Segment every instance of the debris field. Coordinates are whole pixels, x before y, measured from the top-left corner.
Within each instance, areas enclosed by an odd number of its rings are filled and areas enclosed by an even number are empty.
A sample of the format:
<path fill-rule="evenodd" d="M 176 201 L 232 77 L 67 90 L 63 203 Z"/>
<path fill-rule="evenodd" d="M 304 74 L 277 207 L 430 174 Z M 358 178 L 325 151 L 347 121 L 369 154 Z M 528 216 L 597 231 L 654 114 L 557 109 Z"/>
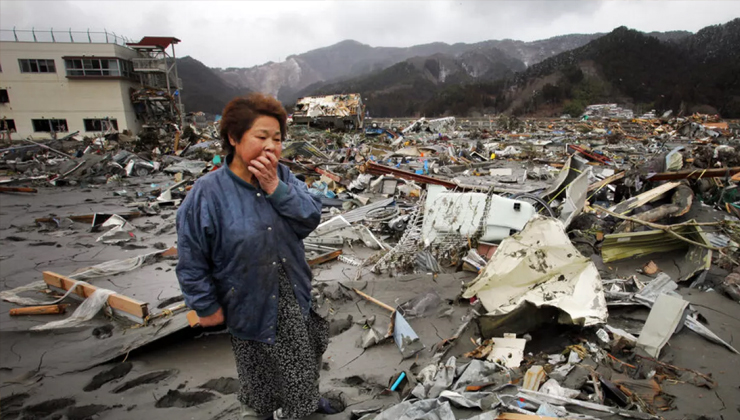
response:
<path fill-rule="evenodd" d="M 330 321 L 330 344 L 323 360 L 320 391 L 344 410 L 338 415 L 312 415 L 311 419 L 539 419 L 543 418 L 740 419 L 740 346 L 733 337 L 740 334 L 740 124 L 711 115 L 633 117 L 610 105 L 594 105 L 584 119 L 526 119 L 504 116 L 484 121 L 458 119 L 369 120 L 313 128 L 309 117 L 320 102 L 306 104 L 306 118 L 290 126 L 281 159 L 323 203 L 322 223 L 303 243 L 314 274 L 314 309 Z M 196 178 L 225 164 L 216 122 L 137 136 L 112 129 L 96 139 L 73 134 L 56 140 L 3 144 L 0 150 L 0 383 L 1 419 L 232 419 L 239 415 L 238 382 L 228 334 L 223 328 L 201 328 L 183 301 L 174 269 L 178 259 L 174 214 Z"/>

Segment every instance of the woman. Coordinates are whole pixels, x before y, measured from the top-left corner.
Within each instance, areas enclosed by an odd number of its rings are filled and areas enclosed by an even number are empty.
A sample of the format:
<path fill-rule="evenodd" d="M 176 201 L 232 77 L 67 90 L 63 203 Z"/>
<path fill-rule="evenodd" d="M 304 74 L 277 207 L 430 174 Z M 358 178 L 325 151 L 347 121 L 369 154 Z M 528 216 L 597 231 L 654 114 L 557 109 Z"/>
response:
<path fill-rule="evenodd" d="M 224 109 L 220 133 L 227 156 L 223 167 L 202 177 L 197 181 L 177 212 L 178 252 L 177 276 L 187 305 L 196 311 L 203 327 L 226 324 L 231 335 L 241 388 L 238 397 L 242 405 L 242 419 L 271 419 L 275 410 L 277 418 L 302 418 L 321 408 L 331 411 L 326 400 L 319 396 L 318 379 L 322 355 L 328 343 L 328 324 L 311 309 L 311 271 L 306 261 L 302 241 L 320 222 L 321 203 L 285 166 L 278 164 L 286 133 L 287 113 L 276 99 L 259 94 L 252 95 L 232 100 Z"/>

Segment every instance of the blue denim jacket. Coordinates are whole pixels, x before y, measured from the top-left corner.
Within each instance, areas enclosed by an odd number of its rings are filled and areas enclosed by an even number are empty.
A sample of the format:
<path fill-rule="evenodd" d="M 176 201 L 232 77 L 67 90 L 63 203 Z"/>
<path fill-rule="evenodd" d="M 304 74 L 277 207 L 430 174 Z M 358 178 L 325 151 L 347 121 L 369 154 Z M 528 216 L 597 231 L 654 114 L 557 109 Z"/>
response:
<path fill-rule="evenodd" d="M 276 335 L 278 299 L 278 268 L 282 264 L 295 291 L 295 295 L 304 315 L 308 316 L 311 304 L 310 294 L 312 273 L 305 259 L 305 253 L 302 241 L 320 223 L 321 201 L 309 193 L 305 183 L 299 180 L 283 164 L 278 167 L 279 186 L 271 195 L 244 181 L 225 166 L 200 178 L 186 197 L 177 213 L 178 252 L 179 258 L 176 273 L 186 304 L 201 317 L 210 316 L 222 307 L 229 332 L 238 338 L 274 344 Z"/>

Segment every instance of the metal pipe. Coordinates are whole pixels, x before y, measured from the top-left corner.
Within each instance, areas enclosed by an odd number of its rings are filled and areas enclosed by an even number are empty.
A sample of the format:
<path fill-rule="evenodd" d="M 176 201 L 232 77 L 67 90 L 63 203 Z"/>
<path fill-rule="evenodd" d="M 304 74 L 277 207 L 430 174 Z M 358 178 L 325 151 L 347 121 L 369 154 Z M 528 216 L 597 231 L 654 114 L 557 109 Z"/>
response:
<path fill-rule="evenodd" d="M 73 156 L 71 156 L 65 153 L 59 151 L 47 146 L 33 141 L 29 139 L 25 139 L 23 140 L 34 144 L 43 148 L 45 148 L 60 155 L 64 156 L 68 158 L 73 159 Z"/>

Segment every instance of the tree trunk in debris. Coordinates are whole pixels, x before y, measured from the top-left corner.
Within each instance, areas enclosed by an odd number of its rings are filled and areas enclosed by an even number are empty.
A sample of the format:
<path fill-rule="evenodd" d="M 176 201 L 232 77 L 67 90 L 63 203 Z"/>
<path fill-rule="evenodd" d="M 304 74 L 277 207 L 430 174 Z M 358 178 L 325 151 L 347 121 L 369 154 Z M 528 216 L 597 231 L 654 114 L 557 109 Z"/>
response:
<path fill-rule="evenodd" d="M 734 273 L 730 273 L 724 280 L 720 285 L 720 289 L 722 290 L 733 300 L 740 302 L 740 274 Z"/>
<path fill-rule="evenodd" d="M 660 206 L 632 217 L 638 220 L 650 222 L 656 222 L 667 217 L 677 217 L 686 214 L 692 206 L 694 194 L 690 187 L 683 185 L 679 185 L 676 189 L 672 197 L 671 203 Z M 616 227 L 613 233 L 632 232 L 635 224 L 629 221 L 625 221 Z"/>

